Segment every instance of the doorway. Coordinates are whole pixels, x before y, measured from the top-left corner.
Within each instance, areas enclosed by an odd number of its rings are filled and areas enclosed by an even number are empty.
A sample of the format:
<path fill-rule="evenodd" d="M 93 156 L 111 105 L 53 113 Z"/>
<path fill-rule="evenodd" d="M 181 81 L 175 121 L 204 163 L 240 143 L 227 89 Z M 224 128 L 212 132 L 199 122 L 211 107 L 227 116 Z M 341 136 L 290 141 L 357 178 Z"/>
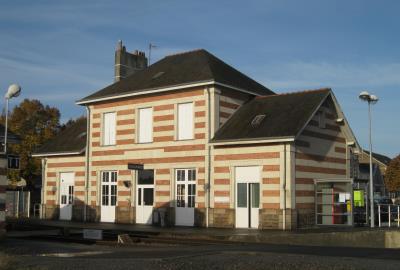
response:
<path fill-rule="evenodd" d="M 72 218 L 72 207 L 74 199 L 74 173 L 70 172 L 66 172 L 68 173 L 60 173 L 60 208 L 59 219 L 62 220 L 71 220 Z"/>
<path fill-rule="evenodd" d="M 176 198 L 175 215 L 175 225 L 180 226 L 194 226 L 194 212 L 196 192 L 196 169 L 176 169 L 175 173 L 176 185 L 175 194 Z"/>
<path fill-rule="evenodd" d="M 248 167 L 235 167 L 236 189 L 236 196 L 235 200 L 236 214 L 236 228 L 259 228 L 260 190 L 260 167 L 256 166 L 250 166 Z"/>
<path fill-rule="evenodd" d="M 101 175 L 102 180 L 101 191 L 101 222 L 115 222 L 115 217 L 117 197 L 117 171 L 104 171 Z"/>
<path fill-rule="evenodd" d="M 136 189 L 136 223 L 145 224 L 152 224 L 152 218 L 154 202 L 154 170 L 139 170 L 138 173 Z"/>

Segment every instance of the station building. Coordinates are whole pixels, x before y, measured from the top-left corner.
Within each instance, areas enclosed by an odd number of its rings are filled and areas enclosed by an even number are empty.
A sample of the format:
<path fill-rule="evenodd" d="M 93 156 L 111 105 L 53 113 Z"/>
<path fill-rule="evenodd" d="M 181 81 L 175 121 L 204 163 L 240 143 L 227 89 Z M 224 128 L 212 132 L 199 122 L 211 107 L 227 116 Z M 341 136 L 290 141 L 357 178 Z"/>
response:
<path fill-rule="evenodd" d="M 54 219 L 135 224 L 159 224 L 171 226 L 186 226 L 269 229 L 292 229 L 320 224 L 327 225 L 350 225 L 353 221 L 347 206 L 351 200 L 352 162 L 360 148 L 331 89 L 324 89 L 278 94 L 235 69 L 207 51 L 202 49 L 168 56 L 149 66 L 143 52 L 128 53 L 121 42 L 116 48 L 115 83 L 77 101 L 78 105 L 87 107 L 87 116 L 38 149 L 34 156 L 42 158 L 43 171 L 42 216 L 47 219 Z"/>

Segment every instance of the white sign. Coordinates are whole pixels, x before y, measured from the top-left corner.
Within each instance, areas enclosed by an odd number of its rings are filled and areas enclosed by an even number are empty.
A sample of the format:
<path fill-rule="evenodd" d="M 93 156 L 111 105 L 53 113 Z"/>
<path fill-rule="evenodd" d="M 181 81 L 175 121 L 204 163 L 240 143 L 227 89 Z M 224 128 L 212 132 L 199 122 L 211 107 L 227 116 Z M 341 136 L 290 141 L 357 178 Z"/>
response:
<path fill-rule="evenodd" d="M 86 239 L 98 240 L 102 240 L 103 238 L 102 230 L 90 229 L 83 229 L 83 238 Z"/>

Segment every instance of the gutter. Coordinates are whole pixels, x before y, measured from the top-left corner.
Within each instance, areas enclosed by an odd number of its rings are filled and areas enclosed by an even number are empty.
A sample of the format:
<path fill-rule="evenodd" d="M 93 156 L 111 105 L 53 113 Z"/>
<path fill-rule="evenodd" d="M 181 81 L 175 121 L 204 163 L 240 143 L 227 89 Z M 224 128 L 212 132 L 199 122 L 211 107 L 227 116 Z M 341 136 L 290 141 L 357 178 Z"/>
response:
<path fill-rule="evenodd" d="M 40 218 L 43 219 L 45 214 L 44 208 L 45 202 L 45 191 L 44 193 L 45 188 L 46 170 L 47 162 L 47 158 L 43 158 L 42 161 L 42 179 L 41 196 L 41 205 Z"/>
<path fill-rule="evenodd" d="M 267 138 L 269 137 L 264 138 L 244 139 L 224 140 L 216 140 L 209 142 L 213 145 L 219 146 L 222 145 L 229 145 L 248 144 L 257 144 L 270 143 L 289 142 L 294 142 L 296 138 L 289 136 L 291 137 L 275 137 Z"/>
<path fill-rule="evenodd" d="M 261 96 L 262 94 L 235 87 L 230 85 L 220 83 L 214 80 L 206 80 L 204 81 L 200 81 L 187 84 L 182 84 L 164 87 L 156 88 L 143 89 L 139 89 L 129 93 L 118 95 L 114 95 L 96 98 L 90 99 L 86 99 L 88 100 L 83 99 L 76 101 L 75 104 L 80 105 L 85 105 L 91 103 L 122 98 L 147 94 L 163 92 L 182 89 L 194 87 L 214 85 L 219 85 L 225 87 L 245 93 L 257 96 Z"/>
<path fill-rule="evenodd" d="M 89 200 L 89 187 L 90 173 L 89 166 L 90 158 L 89 154 L 90 146 L 90 110 L 89 106 L 86 106 L 87 114 L 87 124 L 86 149 L 85 153 L 86 157 L 86 171 L 85 176 L 86 174 L 85 189 L 85 198 L 84 213 L 84 217 L 83 219 L 85 223 L 87 220 L 87 211 Z"/>
<path fill-rule="evenodd" d="M 77 155 L 81 154 L 85 151 L 86 147 L 85 148 L 78 152 L 67 152 L 51 153 L 42 153 L 32 154 L 32 157 L 41 157 L 56 156 L 60 156 L 73 155 Z"/>
<path fill-rule="evenodd" d="M 286 182 L 287 174 L 286 172 L 287 168 L 287 152 L 286 154 L 287 146 L 285 142 L 284 144 L 284 163 L 283 180 L 282 186 L 283 194 L 283 229 L 285 232 L 286 228 Z"/>

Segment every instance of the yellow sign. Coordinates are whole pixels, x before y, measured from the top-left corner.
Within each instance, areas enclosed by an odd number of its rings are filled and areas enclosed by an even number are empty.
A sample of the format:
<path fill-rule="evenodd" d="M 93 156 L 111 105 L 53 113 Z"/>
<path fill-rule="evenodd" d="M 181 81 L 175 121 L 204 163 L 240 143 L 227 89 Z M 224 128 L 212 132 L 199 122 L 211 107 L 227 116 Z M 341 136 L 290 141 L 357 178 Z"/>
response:
<path fill-rule="evenodd" d="M 365 206 L 364 195 L 364 191 L 362 190 L 355 190 L 354 193 L 354 206 L 357 207 L 363 207 Z"/>

